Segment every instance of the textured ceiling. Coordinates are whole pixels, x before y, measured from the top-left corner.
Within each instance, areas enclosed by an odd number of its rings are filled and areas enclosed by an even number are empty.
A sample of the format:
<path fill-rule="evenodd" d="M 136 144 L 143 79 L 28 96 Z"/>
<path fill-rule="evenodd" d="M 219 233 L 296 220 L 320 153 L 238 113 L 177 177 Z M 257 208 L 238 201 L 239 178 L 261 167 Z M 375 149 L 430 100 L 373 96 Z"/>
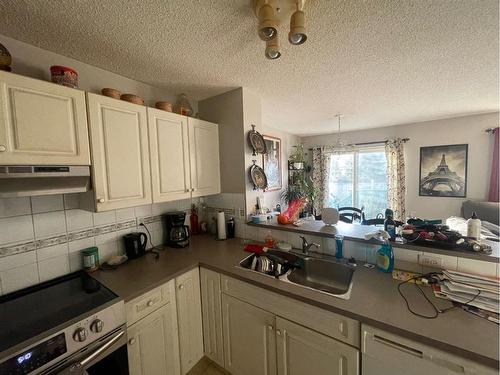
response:
<path fill-rule="evenodd" d="M 185 92 L 195 100 L 200 100 L 240 86 L 247 87 L 262 97 L 264 124 L 297 134 L 327 133 L 336 129 L 333 114 L 344 113 L 343 129 L 348 130 L 421 121 L 498 110 L 499 57 L 498 0 L 308 0 L 305 7 L 308 24 L 308 40 L 303 46 L 290 46 L 286 38 L 287 26 L 281 26 L 282 57 L 276 61 L 265 60 L 264 45 L 256 36 L 256 22 L 248 0 L 146 0 L 142 1 L 88 0 L 47 1 L 43 0 L 13 1 L 0 1 L 0 33 L 117 73 L 122 75 L 176 92 Z"/>

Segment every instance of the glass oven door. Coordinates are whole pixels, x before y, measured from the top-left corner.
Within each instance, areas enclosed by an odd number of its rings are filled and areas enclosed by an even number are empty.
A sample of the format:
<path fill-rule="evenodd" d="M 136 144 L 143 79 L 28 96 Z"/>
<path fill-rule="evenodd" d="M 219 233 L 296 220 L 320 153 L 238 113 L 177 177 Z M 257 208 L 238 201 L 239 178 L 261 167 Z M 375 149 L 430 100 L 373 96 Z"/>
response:
<path fill-rule="evenodd" d="M 49 375 L 97 375 L 104 374 L 129 375 L 126 339 L 126 327 L 124 325 L 119 328 L 111 332 L 107 335 L 66 359 L 61 363 L 55 366 L 43 373 Z"/>

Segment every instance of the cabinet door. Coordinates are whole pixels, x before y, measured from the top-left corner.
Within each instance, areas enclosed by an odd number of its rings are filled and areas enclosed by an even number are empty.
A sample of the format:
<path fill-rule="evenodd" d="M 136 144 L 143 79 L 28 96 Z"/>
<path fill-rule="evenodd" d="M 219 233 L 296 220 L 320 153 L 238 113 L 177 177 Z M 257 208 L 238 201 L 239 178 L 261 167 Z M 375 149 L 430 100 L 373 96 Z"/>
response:
<path fill-rule="evenodd" d="M 128 338 L 128 358 L 130 375 L 176 375 L 180 374 L 179 352 L 177 337 L 175 302 L 170 302 L 128 328 L 127 332 Z"/>
<path fill-rule="evenodd" d="M 97 211 L 102 211 L 152 203 L 147 126 L 147 116 L 145 107 L 99 95 L 88 93 L 88 101 L 92 154 L 93 181 Z"/>
<path fill-rule="evenodd" d="M 222 330 L 222 316 L 221 295 L 220 274 L 203 268 L 200 269 L 201 286 L 202 308 L 204 347 L 205 355 L 222 367 L 224 366 Z"/>
<path fill-rule="evenodd" d="M 278 317 L 276 321 L 278 375 L 307 375 L 311 374 L 322 375 L 357 375 L 359 372 L 359 354 L 358 350 L 331 338 L 286 320 Z"/>
<path fill-rule="evenodd" d="M 191 196 L 189 148 L 187 121 L 186 117 L 152 108 L 148 108 L 148 117 L 149 139 L 151 162 L 152 189 L 153 193 L 153 202 L 162 202 L 190 198 Z"/>
<path fill-rule="evenodd" d="M 176 278 L 176 293 L 178 321 L 181 367 L 181 373 L 186 374 L 203 356 L 203 338 L 201 306 L 199 268 L 196 268 Z"/>
<path fill-rule="evenodd" d="M 275 316 L 270 313 L 234 298 L 224 294 L 222 296 L 225 368 L 233 375 L 271 375 L 276 374 L 276 350 L 275 327 Z"/>
<path fill-rule="evenodd" d="M 219 145 L 218 132 L 218 125 L 197 119 L 193 118 L 188 118 L 190 144 L 191 166 L 191 178 L 192 196 L 195 197 L 217 194 L 221 192 L 220 183 Z"/>
<path fill-rule="evenodd" d="M 0 71 L 0 164 L 7 165 L 55 165 L 59 164 L 72 165 L 90 165 L 90 158 L 85 97 L 84 91 L 77 90 L 47 82 Z"/>

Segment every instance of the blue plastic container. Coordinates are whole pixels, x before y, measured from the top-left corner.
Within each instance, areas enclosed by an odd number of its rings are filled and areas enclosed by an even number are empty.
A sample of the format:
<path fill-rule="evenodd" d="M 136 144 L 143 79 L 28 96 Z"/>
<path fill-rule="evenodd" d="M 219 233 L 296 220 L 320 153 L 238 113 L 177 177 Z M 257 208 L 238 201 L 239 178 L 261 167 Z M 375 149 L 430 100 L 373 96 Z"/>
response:
<path fill-rule="evenodd" d="M 377 257 L 376 264 L 378 269 L 383 272 L 387 273 L 391 273 L 394 268 L 394 253 L 391 244 L 387 242 L 382 245 L 382 246 L 376 253 Z"/>

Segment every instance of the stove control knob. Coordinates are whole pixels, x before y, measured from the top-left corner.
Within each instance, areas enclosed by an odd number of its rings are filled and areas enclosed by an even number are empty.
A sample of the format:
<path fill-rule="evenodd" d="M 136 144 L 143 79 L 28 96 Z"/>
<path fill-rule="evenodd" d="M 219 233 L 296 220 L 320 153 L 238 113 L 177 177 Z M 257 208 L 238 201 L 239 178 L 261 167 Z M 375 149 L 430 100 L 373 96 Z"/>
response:
<path fill-rule="evenodd" d="M 90 326 L 90 330 L 95 333 L 98 333 L 102 332 L 104 323 L 103 322 L 103 321 L 99 319 L 95 319 L 91 324 Z"/>
<path fill-rule="evenodd" d="M 85 328 L 81 327 L 78 327 L 73 334 L 73 337 L 74 341 L 78 342 L 82 342 L 86 340 L 87 336 L 87 331 Z"/>

